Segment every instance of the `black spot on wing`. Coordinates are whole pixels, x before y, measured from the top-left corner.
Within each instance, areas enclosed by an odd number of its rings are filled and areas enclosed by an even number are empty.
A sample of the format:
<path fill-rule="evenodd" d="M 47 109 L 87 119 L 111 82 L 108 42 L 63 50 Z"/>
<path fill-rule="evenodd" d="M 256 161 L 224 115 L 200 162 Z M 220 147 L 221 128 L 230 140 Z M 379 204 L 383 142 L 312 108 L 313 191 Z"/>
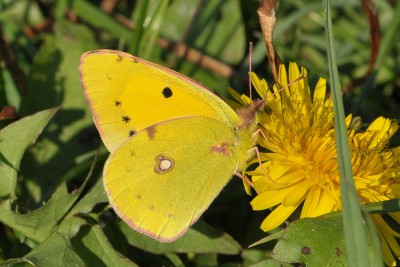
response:
<path fill-rule="evenodd" d="M 165 87 L 162 92 L 162 93 L 165 99 L 166 98 L 170 98 L 173 94 L 172 90 L 170 89 L 172 88 L 166 87 Z"/>
<path fill-rule="evenodd" d="M 120 101 L 115 101 L 115 106 L 121 106 L 122 102 Z"/>
<path fill-rule="evenodd" d="M 128 132 L 129 137 L 134 136 L 132 135 L 136 134 L 136 131 L 132 130 L 129 130 L 129 134 Z"/>
<path fill-rule="evenodd" d="M 132 119 L 128 116 L 122 116 L 122 121 L 126 123 L 127 123 Z"/>

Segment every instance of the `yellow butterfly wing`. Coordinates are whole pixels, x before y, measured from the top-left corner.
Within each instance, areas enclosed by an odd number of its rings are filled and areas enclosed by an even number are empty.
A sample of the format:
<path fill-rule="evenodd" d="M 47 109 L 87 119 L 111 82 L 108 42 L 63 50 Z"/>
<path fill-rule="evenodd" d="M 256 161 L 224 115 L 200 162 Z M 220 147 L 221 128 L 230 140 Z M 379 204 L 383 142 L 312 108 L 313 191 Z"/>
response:
<path fill-rule="evenodd" d="M 106 163 L 103 176 L 106 190 L 112 206 L 119 216 L 134 229 L 160 241 L 169 242 L 178 238 L 196 221 L 231 178 L 239 161 L 244 162 L 253 154 L 247 151 L 254 143 L 251 132 L 246 132 L 242 140 L 238 140 L 237 131 L 216 119 L 204 117 L 190 117 L 167 121 L 146 128 L 127 141 L 111 155 Z M 243 144 L 248 141 L 252 143 Z"/>
<path fill-rule="evenodd" d="M 131 136 L 137 132 L 147 127 L 166 120 L 182 117 L 193 116 L 203 116 L 213 118 L 233 127 L 238 124 L 239 119 L 234 110 L 212 92 L 196 82 L 182 75 L 171 70 L 119 51 L 106 50 L 90 51 L 82 55 L 80 63 L 80 72 L 85 94 L 91 107 L 96 126 L 106 147 L 110 152 L 114 151 Z"/>

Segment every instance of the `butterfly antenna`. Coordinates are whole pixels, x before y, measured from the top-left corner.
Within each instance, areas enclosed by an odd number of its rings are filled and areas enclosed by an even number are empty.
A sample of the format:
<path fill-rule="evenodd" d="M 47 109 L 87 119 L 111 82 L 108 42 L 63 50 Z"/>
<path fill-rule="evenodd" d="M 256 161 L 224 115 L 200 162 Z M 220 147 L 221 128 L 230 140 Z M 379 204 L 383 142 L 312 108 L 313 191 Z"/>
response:
<path fill-rule="evenodd" d="M 267 89 L 273 91 L 272 87 L 276 85 L 278 87 L 277 91 L 270 95 L 267 95 L 267 91 L 265 94 L 262 98 L 263 99 L 259 99 L 255 106 L 254 105 L 255 110 L 262 110 L 264 105 L 267 98 L 272 97 L 278 94 L 282 91 L 289 88 L 292 85 L 306 78 L 308 76 L 305 74 L 303 74 L 291 82 L 288 83 L 287 86 L 282 86 L 280 83 L 276 82 L 270 87 Z M 281 100 L 282 101 L 283 101 L 282 97 Z"/>
<path fill-rule="evenodd" d="M 288 83 L 287 86 L 282 86 L 279 82 L 275 82 L 273 86 L 272 84 L 272 88 L 275 84 L 276 86 L 277 84 L 278 90 L 271 95 L 269 96 L 264 96 L 262 100 L 264 102 L 266 98 L 271 97 L 278 94 L 282 91 L 289 88 L 292 85 L 306 78 L 308 76 L 305 74 L 303 74 L 291 82 Z M 270 90 L 272 90 L 271 88 Z"/>
<path fill-rule="evenodd" d="M 249 44 L 249 97 L 251 101 L 252 99 L 252 82 L 251 78 L 252 68 L 252 58 L 253 48 L 253 44 L 251 41 Z"/>

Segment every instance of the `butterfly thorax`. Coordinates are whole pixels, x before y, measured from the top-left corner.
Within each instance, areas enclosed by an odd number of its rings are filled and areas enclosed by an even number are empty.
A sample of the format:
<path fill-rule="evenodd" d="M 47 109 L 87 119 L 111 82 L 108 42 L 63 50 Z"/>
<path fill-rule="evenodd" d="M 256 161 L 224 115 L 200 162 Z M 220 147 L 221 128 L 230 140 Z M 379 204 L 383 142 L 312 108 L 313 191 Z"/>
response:
<path fill-rule="evenodd" d="M 245 167 L 247 161 L 248 161 L 254 156 L 255 152 L 254 147 L 256 143 L 258 135 L 256 134 L 258 121 L 257 118 L 257 113 L 261 108 L 262 104 L 262 100 L 255 100 L 255 101 L 236 111 L 240 119 L 240 123 L 236 131 L 236 135 L 237 139 L 236 141 L 236 145 L 233 151 L 238 161 L 238 166 L 237 170 L 239 171 Z"/>

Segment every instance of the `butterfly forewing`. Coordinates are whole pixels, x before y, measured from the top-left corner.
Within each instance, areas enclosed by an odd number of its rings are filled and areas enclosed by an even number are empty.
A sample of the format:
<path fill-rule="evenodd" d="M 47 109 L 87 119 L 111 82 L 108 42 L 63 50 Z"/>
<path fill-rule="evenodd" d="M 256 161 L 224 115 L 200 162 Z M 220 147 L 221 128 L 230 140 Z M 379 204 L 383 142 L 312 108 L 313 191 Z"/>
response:
<path fill-rule="evenodd" d="M 119 51 L 101 50 L 85 53 L 81 58 L 80 69 L 82 82 L 86 96 L 92 109 L 94 120 L 104 143 L 111 153 L 133 135 L 137 132 L 147 127 L 166 120 L 182 117 L 195 116 L 202 116 L 214 118 L 221 121 L 230 126 L 239 124 L 237 114 L 221 99 L 201 85 L 182 75 L 170 70 Z"/>

